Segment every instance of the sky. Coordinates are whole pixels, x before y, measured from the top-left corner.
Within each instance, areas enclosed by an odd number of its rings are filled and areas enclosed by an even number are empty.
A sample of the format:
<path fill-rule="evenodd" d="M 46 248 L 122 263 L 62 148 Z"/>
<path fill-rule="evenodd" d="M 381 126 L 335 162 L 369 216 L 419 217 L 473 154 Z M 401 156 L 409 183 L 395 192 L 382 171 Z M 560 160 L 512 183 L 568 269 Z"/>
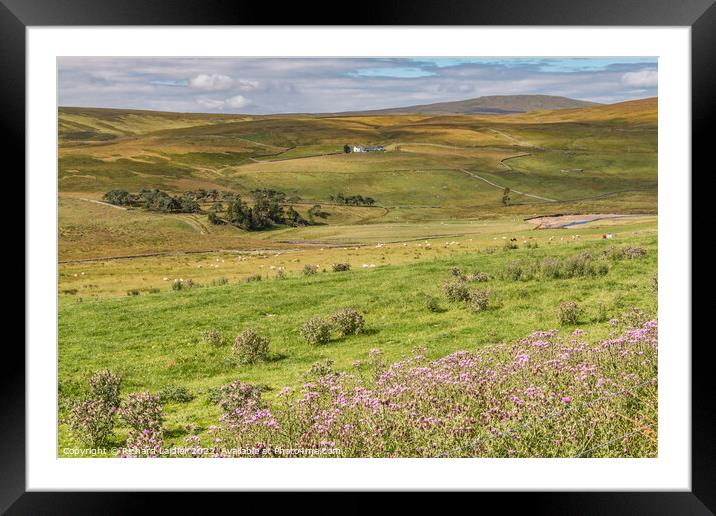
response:
<path fill-rule="evenodd" d="M 547 94 L 605 103 L 657 96 L 657 58 L 634 57 L 544 58 L 430 58 L 325 58 L 83 57 L 58 57 L 59 106 L 105 107 L 187 112 L 250 114 L 336 112 L 387 108 L 467 99 L 488 95 Z"/>

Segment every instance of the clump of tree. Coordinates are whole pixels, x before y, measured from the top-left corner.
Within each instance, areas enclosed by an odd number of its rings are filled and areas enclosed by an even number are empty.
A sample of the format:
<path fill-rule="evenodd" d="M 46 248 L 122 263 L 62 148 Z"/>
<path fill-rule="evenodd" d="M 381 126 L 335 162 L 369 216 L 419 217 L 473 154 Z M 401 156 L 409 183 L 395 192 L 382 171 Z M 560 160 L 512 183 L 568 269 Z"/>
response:
<path fill-rule="evenodd" d="M 286 199 L 286 194 L 277 190 L 267 189 L 259 189 L 251 191 L 253 201 L 252 207 L 237 196 L 228 202 L 225 221 L 248 231 L 255 231 L 268 229 L 276 225 L 304 226 L 310 224 L 291 206 L 282 206 Z M 216 224 L 223 223 L 214 210 L 210 210 L 209 222 Z"/>
<path fill-rule="evenodd" d="M 176 196 L 171 195 L 159 189 L 148 189 L 144 188 L 139 193 L 134 194 L 122 189 L 114 189 L 104 194 L 103 199 L 110 204 L 122 206 L 140 207 L 152 211 L 157 211 L 165 213 L 195 213 L 200 211 L 200 206 L 192 192 L 185 192 L 180 195 Z"/>
<path fill-rule="evenodd" d="M 220 192 L 216 189 L 206 190 L 201 188 L 194 191 L 187 191 L 183 194 L 189 197 L 198 202 L 216 202 L 222 198 L 223 193 L 231 193 L 229 192 Z"/>
<path fill-rule="evenodd" d="M 287 206 L 289 207 L 284 208 L 284 223 L 293 227 L 305 226 L 309 224 L 292 206 Z"/>
<path fill-rule="evenodd" d="M 210 224 L 217 225 L 223 224 L 223 220 L 219 217 L 216 210 L 212 208 L 208 211 L 207 215 L 208 221 Z"/>
<path fill-rule="evenodd" d="M 364 197 L 361 195 L 345 196 L 341 191 L 334 196 L 331 196 L 331 200 L 337 203 L 342 204 L 360 206 L 371 206 L 375 205 L 376 201 L 371 197 Z"/>
<path fill-rule="evenodd" d="M 104 201 L 114 205 L 123 206 L 130 206 L 134 201 L 136 196 L 130 194 L 127 190 L 119 189 L 114 189 L 105 193 L 103 197 Z"/>

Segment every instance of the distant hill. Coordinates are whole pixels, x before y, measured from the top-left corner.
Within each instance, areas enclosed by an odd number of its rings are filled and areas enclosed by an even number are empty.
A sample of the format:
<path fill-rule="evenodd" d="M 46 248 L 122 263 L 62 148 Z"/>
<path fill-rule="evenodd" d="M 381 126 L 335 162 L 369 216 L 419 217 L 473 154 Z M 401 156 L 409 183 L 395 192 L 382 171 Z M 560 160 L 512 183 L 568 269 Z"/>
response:
<path fill-rule="evenodd" d="M 165 129 L 177 129 L 212 124 L 246 120 L 252 118 L 239 115 L 191 113 L 178 113 L 158 111 L 127 109 L 80 107 L 68 107 L 60 106 L 58 110 L 58 126 L 60 138 L 82 141 L 108 141 L 122 136 L 146 134 L 153 131 Z"/>
<path fill-rule="evenodd" d="M 656 124 L 658 120 L 658 96 L 648 98 L 574 109 L 563 109 L 547 111 L 537 111 L 509 117 L 509 121 L 517 123 L 523 122 L 540 123 L 579 122 L 603 122 L 610 121 L 634 124 Z"/>
<path fill-rule="evenodd" d="M 544 95 L 501 95 L 499 96 L 486 96 L 459 101 L 446 102 L 373 110 L 349 112 L 340 114 L 362 115 L 367 114 L 402 114 L 411 113 L 434 114 L 505 114 L 524 113 L 534 111 L 552 110 L 591 107 L 602 105 L 597 103 L 558 96 Z"/>

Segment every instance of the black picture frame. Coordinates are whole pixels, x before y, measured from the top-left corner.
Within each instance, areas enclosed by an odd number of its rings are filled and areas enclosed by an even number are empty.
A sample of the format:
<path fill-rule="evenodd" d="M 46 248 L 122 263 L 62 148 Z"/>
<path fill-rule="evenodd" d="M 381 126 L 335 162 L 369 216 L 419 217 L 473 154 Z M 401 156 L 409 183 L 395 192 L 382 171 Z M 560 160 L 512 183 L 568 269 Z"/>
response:
<path fill-rule="evenodd" d="M 30 26 L 179 25 L 457 25 L 691 26 L 692 52 L 692 159 L 695 170 L 700 162 L 706 165 L 710 148 L 708 126 L 713 118 L 715 97 L 713 89 L 716 73 L 713 52 L 716 48 L 716 7 L 713 0 L 550 0 L 504 0 L 489 2 L 458 0 L 431 2 L 427 0 L 362 2 L 357 10 L 346 4 L 311 7 L 305 3 L 283 4 L 218 0 L 0 0 L 0 130 L 4 147 L 15 151 L 24 148 L 25 124 L 25 29 Z M 709 338 L 700 342 L 692 340 L 692 490 L 688 492 L 482 493 L 480 497 L 499 503 L 528 504 L 530 514 L 713 514 L 716 510 L 716 486 L 713 437 L 715 433 L 714 390 L 709 354 L 712 343 Z M 15 367 L 4 367 L 0 376 L 3 418 L 0 424 L 0 509 L 10 514 L 55 514 L 59 513 L 126 514 L 138 510 L 157 497 L 146 493 L 55 493 L 25 492 L 25 363 L 23 350 L 16 350 Z M 169 511 L 174 504 L 183 513 L 189 511 L 188 496 L 175 494 L 161 498 L 162 507 Z M 213 494 L 210 503 L 203 496 L 200 502 L 205 510 L 212 505 L 225 502 L 224 495 Z M 18 152 L 18 167 L 24 167 L 24 153 Z"/>

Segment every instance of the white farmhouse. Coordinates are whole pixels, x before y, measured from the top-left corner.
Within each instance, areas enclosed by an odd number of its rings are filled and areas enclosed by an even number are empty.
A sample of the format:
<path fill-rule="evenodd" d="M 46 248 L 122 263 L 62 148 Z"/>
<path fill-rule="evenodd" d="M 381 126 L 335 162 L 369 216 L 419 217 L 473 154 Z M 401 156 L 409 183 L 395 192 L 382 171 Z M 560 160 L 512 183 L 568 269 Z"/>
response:
<path fill-rule="evenodd" d="M 354 145 L 353 148 L 352 152 L 356 153 L 371 152 L 382 152 L 385 150 L 384 146 L 370 146 Z"/>

